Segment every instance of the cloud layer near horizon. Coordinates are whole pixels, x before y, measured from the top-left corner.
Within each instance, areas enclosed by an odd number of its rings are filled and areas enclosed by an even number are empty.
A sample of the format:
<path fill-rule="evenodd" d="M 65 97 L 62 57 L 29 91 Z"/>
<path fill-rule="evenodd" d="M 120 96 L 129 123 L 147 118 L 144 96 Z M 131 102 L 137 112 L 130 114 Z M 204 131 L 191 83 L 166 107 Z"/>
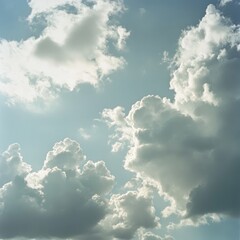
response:
<path fill-rule="evenodd" d="M 0 92 L 6 96 L 7 102 L 12 104 L 17 103 L 31 104 L 43 100 L 47 102 L 55 98 L 61 89 L 73 90 L 83 83 L 88 83 L 94 86 L 98 86 L 104 77 L 116 70 L 123 67 L 125 62 L 123 58 L 118 56 L 114 56 L 109 53 L 109 44 L 113 45 L 119 50 L 124 48 L 125 40 L 129 35 L 126 29 L 112 21 L 112 18 L 122 12 L 124 8 L 122 1 L 97 0 L 90 3 L 76 0 L 64 0 L 60 1 L 50 0 L 46 1 L 38 0 L 32 0 L 28 2 L 31 9 L 31 13 L 28 18 L 29 24 L 34 27 L 43 22 L 46 25 L 37 37 L 32 37 L 19 41 L 9 41 L 4 39 L 0 39 Z"/>
<path fill-rule="evenodd" d="M 115 130 L 119 138 L 118 145 L 129 139 L 131 146 L 126 157 L 125 164 L 126 169 L 154 179 L 161 185 L 163 192 L 174 199 L 176 206 L 175 210 L 168 207 L 164 212 L 165 216 L 176 210 L 184 211 L 186 216 L 193 218 L 209 214 L 224 214 L 234 216 L 240 216 L 240 152 L 239 147 L 240 143 L 239 132 L 240 113 L 239 109 L 240 101 L 240 27 L 234 24 L 220 13 L 213 5 L 209 5 L 204 16 L 198 25 L 183 32 L 179 42 L 178 49 L 173 61 L 172 78 L 170 82 L 171 89 L 176 93 L 173 101 L 157 96 L 147 96 L 135 103 L 129 113 L 125 116 L 124 109 L 119 107 L 112 109 L 104 109 L 103 115 L 110 127 L 115 125 Z"/>

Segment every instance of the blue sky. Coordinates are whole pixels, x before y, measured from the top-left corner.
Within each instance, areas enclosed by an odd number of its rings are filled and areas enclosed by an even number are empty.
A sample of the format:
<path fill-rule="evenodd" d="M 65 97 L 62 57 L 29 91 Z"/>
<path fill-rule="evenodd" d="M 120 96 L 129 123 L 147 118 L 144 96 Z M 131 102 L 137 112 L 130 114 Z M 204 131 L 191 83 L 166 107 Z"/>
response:
<path fill-rule="evenodd" d="M 76 0 L 20 0 L 16 2 L 9 0 L 1 0 L 0 5 L 0 127 L 0 149 L 1 153 L 0 164 L 0 239 L 108 239 L 171 240 L 186 239 L 239 240 L 240 181 L 239 122 L 240 118 L 239 101 L 240 33 L 239 0 L 206 1 L 172 0 L 131 0 L 127 1 L 91 0 L 82 1 Z"/>

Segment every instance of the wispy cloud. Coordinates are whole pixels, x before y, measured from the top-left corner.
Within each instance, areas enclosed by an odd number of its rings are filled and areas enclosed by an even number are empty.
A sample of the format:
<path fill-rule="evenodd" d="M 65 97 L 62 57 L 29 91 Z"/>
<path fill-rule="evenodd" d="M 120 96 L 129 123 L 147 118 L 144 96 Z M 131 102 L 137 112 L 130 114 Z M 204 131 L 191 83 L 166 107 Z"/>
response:
<path fill-rule="evenodd" d="M 220 1 L 219 5 L 222 6 L 224 6 L 233 1 L 234 0 L 220 0 Z"/>

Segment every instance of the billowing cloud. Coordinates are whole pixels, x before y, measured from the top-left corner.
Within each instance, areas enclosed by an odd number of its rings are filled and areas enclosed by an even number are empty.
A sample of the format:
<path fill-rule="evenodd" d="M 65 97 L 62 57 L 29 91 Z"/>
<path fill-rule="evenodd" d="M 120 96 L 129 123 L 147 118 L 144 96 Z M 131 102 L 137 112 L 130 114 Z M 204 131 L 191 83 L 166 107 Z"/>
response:
<path fill-rule="evenodd" d="M 8 149 L 2 155 L 0 163 L 1 169 L 0 202 L 0 238 L 3 239 L 23 237 L 24 238 L 36 238 L 40 239 L 44 238 L 81 239 L 102 239 L 106 240 L 121 239 L 131 239 L 140 229 L 151 229 L 159 226 L 159 219 L 155 214 L 152 197 L 145 191 L 138 189 L 120 194 L 112 194 L 111 191 L 115 182 L 115 178 L 106 167 L 103 161 L 94 162 L 87 160 L 80 146 L 76 141 L 67 138 L 54 145 L 52 150 L 48 152 L 42 168 L 38 171 L 32 171 L 31 167 L 23 161 L 18 144 L 10 145 Z"/>
<path fill-rule="evenodd" d="M 20 148 L 19 144 L 11 144 L 6 151 L 1 154 L 0 159 L 0 187 L 14 178 L 18 175 L 25 177 L 30 171 L 31 173 L 31 166 L 24 162 L 20 153 Z"/>
<path fill-rule="evenodd" d="M 155 215 L 155 209 L 153 206 L 152 199 L 150 196 L 142 194 L 141 192 L 135 191 L 130 191 L 125 194 L 119 195 L 114 195 L 111 199 L 111 203 L 113 206 L 113 213 L 111 223 L 113 226 L 113 234 L 115 238 L 120 239 L 132 239 L 137 230 L 141 228 L 145 228 L 148 229 L 157 227 L 159 224 L 159 219 Z"/>
<path fill-rule="evenodd" d="M 118 134 L 122 131 L 121 139 L 125 140 L 127 135 L 131 144 L 125 162 L 125 167 L 129 170 L 151 178 L 158 182 L 164 192 L 174 199 L 176 208 L 185 212 L 185 216 L 193 218 L 209 214 L 225 214 L 233 216 L 240 216 L 240 177 L 239 173 L 240 165 L 239 137 L 240 105 L 240 26 L 233 24 L 230 19 L 223 16 L 213 5 L 208 5 L 205 15 L 196 27 L 192 27 L 182 33 L 174 60 L 174 67 L 170 84 L 171 89 L 176 93 L 173 101 L 157 96 L 147 96 L 133 105 L 127 116 L 120 121 L 111 115 L 120 111 L 105 110 L 103 116 L 110 125 L 115 125 Z M 120 115 L 124 116 L 123 110 Z"/>
<path fill-rule="evenodd" d="M 81 83 L 88 83 L 97 86 L 107 76 L 117 69 L 122 68 L 125 62 L 122 57 L 111 55 L 109 51 L 109 43 L 115 45 L 117 49 L 124 49 L 125 39 L 129 36 L 129 32 L 123 27 L 112 22 L 113 17 L 123 11 L 124 7 L 121 1 L 96 0 L 90 3 L 74 0 L 48 1 L 32 0 L 28 2 L 32 10 L 28 19 L 30 25 L 35 25 L 44 20 L 45 27 L 37 37 L 32 37 L 19 41 L 10 41 L 3 39 L 0 40 L 0 92 L 7 97 L 7 103 L 14 103 L 19 102 L 27 104 L 37 103 L 40 100 L 47 102 L 55 98 L 62 88 L 72 91 L 78 87 Z"/>
<path fill-rule="evenodd" d="M 104 162 L 100 161 L 95 163 L 90 161 L 83 163 L 84 159 L 81 148 L 78 143 L 69 139 L 63 141 L 55 144 L 53 150 L 49 152 L 45 161 L 44 166 L 40 171 L 28 173 L 25 177 L 21 173 L 21 169 L 12 180 L 1 187 L 0 192 L 0 238 L 11 238 L 21 236 L 29 238 L 40 237 L 56 237 L 63 238 L 75 236 L 90 232 L 107 213 L 107 204 L 104 195 L 110 191 L 114 182 L 114 178 L 106 168 Z"/>

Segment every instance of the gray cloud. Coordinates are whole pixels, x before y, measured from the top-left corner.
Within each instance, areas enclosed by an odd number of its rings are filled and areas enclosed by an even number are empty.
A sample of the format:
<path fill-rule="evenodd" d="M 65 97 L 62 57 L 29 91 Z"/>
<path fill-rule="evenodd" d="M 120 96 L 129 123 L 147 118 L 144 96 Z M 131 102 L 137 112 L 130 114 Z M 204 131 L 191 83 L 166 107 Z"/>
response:
<path fill-rule="evenodd" d="M 67 36 L 62 36 L 66 38 L 63 44 L 59 44 L 51 39 L 49 36 L 43 38 L 36 44 L 35 53 L 39 57 L 52 60 L 61 64 L 71 61 L 83 58 L 87 60 L 91 60 L 97 57 L 97 50 L 102 48 L 106 48 L 106 40 L 108 32 L 104 29 L 106 26 L 106 17 L 101 9 L 94 11 L 89 11 L 89 14 L 81 19 L 74 23 L 69 32 Z"/>
<path fill-rule="evenodd" d="M 136 172 L 158 181 L 165 193 L 174 198 L 178 210 L 185 211 L 187 217 L 196 218 L 194 217 L 213 213 L 239 216 L 240 212 L 240 179 L 239 175 L 240 163 L 239 113 L 240 67 L 240 41 L 239 26 L 232 24 L 230 20 L 222 15 L 213 5 L 209 5 L 203 18 L 196 27 L 192 27 L 182 33 L 177 52 L 174 59 L 170 86 L 175 92 L 174 101 L 156 96 L 147 96 L 133 105 L 129 113 L 124 119 L 122 124 L 111 115 L 118 111 L 105 110 L 103 116 L 111 126 L 115 124 L 117 133 L 121 132 L 120 141 L 127 139 L 121 136 L 128 136 L 131 145 L 125 161 L 125 166 L 128 170 Z M 129 134 L 131 128 L 132 135 Z"/>
<path fill-rule="evenodd" d="M 8 149 L 2 155 L 0 163 L 1 169 L 0 202 L 0 239 L 36 238 L 39 239 L 60 238 L 67 239 L 98 240 L 129 239 L 133 238 L 140 229 L 151 229 L 159 226 L 159 218 L 155 215 L 155 211 L 152 198 L 148 192 L 142 188 L 137 189 L 120 194 L 113 194 L 111 191 L 115 182 L 115 178 L 106 167 L 103 161 L 94 162 L 87 160 L 80 146 L 76 141 L 67 138 L 62 141 L 58 142 L 53 146 L 52 150 L 48 152 L 42 168 L 36 172 L 32 171 L 31 167 L 23 161 L 20 151 L 20 146 L 17 144 L 10 145 Z"/>
<path fill-rule="evenodd" d="M 12 238 L 18 236 L 23 236 L 27 238 L 40 237 L 56 237 L 63 238 L 75 236 L 88 233 L 105 217 L 108 211 L 106 201 L 104 195 L 110 191 L 114 182 L 114 178 L 106 168 L 104 162 L 98 162 L 94 163 L 90 161 L 86 162 L 80 170 L 80 161 L 83 161 L 83 156 L 80 147 L 76 142 L 66 138 L 65 140 L 56 144 L 51 152 L 49 152 L 44 164 L 44 168 L 37 172 L 30 172 L 25 178 L 20 173 L 14 177 L 12 181 L 3 185 L 0 191 L 0 238 Z"/>
<path fill-rule="evenodd" d="M 54 42 L 51 38 L 47 37 L 45 38 L 40 40 L 35 50 L 35 54 L 40 57 L 49 59 L 53 60 L 57 62 L 64 62 L 66 59 L 67 61 L 66 56 L 62 48 L 58 43 Z"/>
<path fill-rule="evenodd" d="M 155 209 L 153 206 L 152 197 L 145 195 L 140 192 L 134 191 L 130 191 L 125 194 L 119 195 L 114 195 L 111 199 L 111 203 L 113 207 L 113 214 L 111 222 L 113 226 L 113 236 L 118 239 L 132 239 L 138 229 L 143 228 L 149 229 L 157 227 L 159 224 L 159 219 L 155 215 Z"/>

